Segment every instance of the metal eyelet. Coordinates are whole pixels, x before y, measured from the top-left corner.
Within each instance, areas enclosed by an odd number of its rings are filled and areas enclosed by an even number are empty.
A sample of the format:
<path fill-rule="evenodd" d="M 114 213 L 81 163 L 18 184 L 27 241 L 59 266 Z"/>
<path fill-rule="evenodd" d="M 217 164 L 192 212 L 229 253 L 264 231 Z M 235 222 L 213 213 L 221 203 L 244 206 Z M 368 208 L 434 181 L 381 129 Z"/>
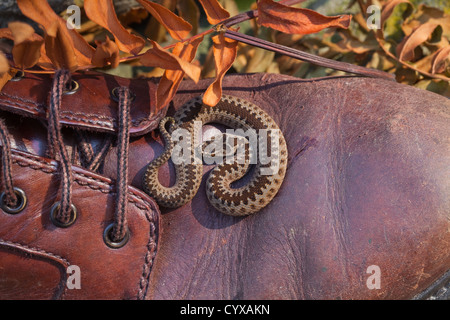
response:
<path fill-rule="evenodd" d="M 25 193 L 22 189 L 14 187 L 14 191 L 18 199 L 18 204 L 14 207 L 12 207 L 12 208 L 5 204 L 4 198 L 5 196 L 5 192 L 2 192 L 0 196 L 0 208 L 5 212 L 13 215 L 18 214 L 22 211 L 23 211 L 27 204 L 27 198 Z"/>
<path fill-rule="evenodd" d="M 80 86 L 78 82 L 74 80 L 72 80 L 66 85 L 66 89 L 63 92 L 64 95 L 71 95 L 75 93 L 79 90 Z"/>
<path fill-rule="evenodd" d="M 20 70 L 18 70 L 14 76 L 14 77 L 9 80 L 15 82 L 22 80 L 22 79 L 25 75 L 24 71 Z"/>
<path fill-rule="evenodd" d="M 129 238 L 129 233 L 128 229 L 123 239 L 117 242 L 112 240 L 111 237 L 111 232 L 114 226 L 114 222 L 106 227 L 104 231 L 103 236 L 104 241 L 107 246 L 113 249 L 117 249 L 121 248 L 128 242 Z"/>
<path fill-rule="evenodd" d="M 115 87 L 115 88 L 111 90 L 111 97 L 115 102 L 119 102 L 119 98 L 118 93 L 117 91 L 121 88 L 119 87 Z M 133 102 L 135 100 L 136 96 L 132 91 L 131 93 L 131 101 Z"/>
<path fill-rule="evenodd" d="M 62 228 L 66 228 L 70 226 L 76 221 L 77 217 L 77 211 L 76 207 L 72 204 L 71 206 L 72 212 L 71 218 L 67 223 L 63 223 L 59 221 L 56 217 L 56 215 L 60 208 L 60 203 L 58 200 L 52 207 L 50 213 L 50 217 L 53 224 L 57 227 Z"/>

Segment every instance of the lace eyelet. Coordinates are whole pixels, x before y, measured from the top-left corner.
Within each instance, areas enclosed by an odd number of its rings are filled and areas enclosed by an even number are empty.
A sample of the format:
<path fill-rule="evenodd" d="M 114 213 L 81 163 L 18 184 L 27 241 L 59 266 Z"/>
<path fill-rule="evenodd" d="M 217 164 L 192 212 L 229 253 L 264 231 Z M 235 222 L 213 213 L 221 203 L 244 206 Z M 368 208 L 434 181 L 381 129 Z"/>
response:
<path fill-rule="evenodd" d="M 123 247 L 128 242 L 129 238 L 129 233 L 128 229 L 123 239 L 117 242 L 112 240 L 111 237 L 111 232 L 114 226 L 114 222 L 106 227 L 104 231 L 103 236 L 104 241 L 107 246 L 113 249 L 118 249 Z"/>
<path fill-rule="evenodd" d="M 22 80 L 22 79 L 25 75 L 24 71 L 20 70 L 18 70 L 14 76 L 9 80 L 15 82 Z"/>
<path fill-rule="evenodd" d="M 27 204 L 27 198 L 25 193 L 22 189 L 14 187 L 14 191 L 18 199 L 18 203 L 16 207 L 12 207 L 12 208 L 5 204 L 4 198 L 5 196 L 5 192 L 2 192 L 0 196 L 0 208 L 5 212 L 12 215 L 18 214 L 23 211 Z"/>
<path fill-rule="evenodd" d="M 71 206 L 72 212 L 71 218 L 67 223 L 63 223 L 59 221 L 56 217 L 56 215 L 58 212 L 60 208 L 60 202 L 58 201 L 53 205 L 51 209 L 50 216 L 52 223 L 57 227 L 62 228 L 66 228 L 70 226 L 76 221 L 77 217 L 77 211 L 76 207 L 72 204 Z"/>
<path fill-rule="evenodd" d="M 119 98 L 118 93 L 117 91 L 121 88 L 119 87 L 115 87 L 115 88 L 111 90 L 111 97 L 115 102 L 119 102 Z M 135 100 L 136 96 L 135 94 L 131 92 L 131 98 L 130 96 L 132 103 Z"/>
<path fill-rule="evenodd" d="M 75 93 L 79 90 L 80 86 L 78 82 L 74 80 L 71 80 L 70 83 L 67 83 L 66 88 L 63 92 L 64 95 L 71 95 Z"/>

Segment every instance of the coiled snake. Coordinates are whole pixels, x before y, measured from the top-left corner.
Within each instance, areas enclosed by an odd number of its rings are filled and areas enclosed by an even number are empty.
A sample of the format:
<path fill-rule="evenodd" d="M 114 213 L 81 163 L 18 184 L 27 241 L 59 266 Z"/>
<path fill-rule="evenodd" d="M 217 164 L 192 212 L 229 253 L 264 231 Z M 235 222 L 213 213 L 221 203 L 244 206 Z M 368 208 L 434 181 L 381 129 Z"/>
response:
<path fill-rule="evenodd" d="M 252 214 L 259 211 L 269 203 L 277 193 L 283 181 L 286 172 L 287 162 L 287 148 L 285 140 L 274 120 L 265 112 L 255 105 L 239 98 L 224 95 L 219 103 L 214 107 L 203 105 L 201 96 L 191 100 L 178 110 L 173 117 L 165 117 L 159 124 L 160 133 L 164 141 L 165 149 L 163 153 L 149 164 L 144 175 L 143 182 L 144 191 L 154 198 L 158 204 L 164 207 L 175 208 L 182 206 L 191 200 L 197 192 L 202 180 L 203 170 L 203 165 L 201 161 L 195 161 L 195 156 L 199 149 L 192 142 L 198 141 L 201 131 L 196 129 L 196 124 L 218 123 L 236 129 L 241 129 L 246 132 L 250 129 L 267 132 L 267 144 L 261 144 L 261 138 L 258 145 L 259 156 L 263 152 L 271 156 L 272 161 L 264 161 L 250 162 L 251 154 L 251 144 L 246 138 L 245 151 L 245 161 L 230 163 L 226 161 L 217 165 L 212 169 L 206 182 L 206 193 L 209 201 L 215 209 L 223 213 L 234 216 L 242 216 Z M 175 163 L 173 155 L 175 144 L 171 135 L 175 130 L 182 128 L 189 135 L 184 134 L 180 141 L 188 136 L 192 137 L 188 144 L 189 159 L 183 163 Z M 177 179 L 172 187 L 164 187 L 158 180 L 158 169 L 169 160 L 172 155 Z M 251 177 L 246 185 L 239 187 L 232 187 L 232 183 L 242 178 L 247 174 Z M 250 163 L 254 164 L 254 170 L 250 170 Z M 169 123 L 169 131 L 165 128 Z M 205 148 L 204 144 L 199 148 Z"/>

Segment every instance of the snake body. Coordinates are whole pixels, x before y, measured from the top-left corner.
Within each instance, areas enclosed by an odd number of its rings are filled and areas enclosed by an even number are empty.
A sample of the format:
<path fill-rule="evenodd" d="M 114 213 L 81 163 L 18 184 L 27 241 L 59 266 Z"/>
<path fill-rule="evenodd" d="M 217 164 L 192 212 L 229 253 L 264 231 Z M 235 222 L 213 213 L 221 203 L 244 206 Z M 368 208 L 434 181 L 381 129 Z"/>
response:
<path fill-rule="evenodd" d="M 181 207 L 192 199 L 198 191 L 203 175 L 203 162 L 194 162 L 195 150 L 193 143 L 189 150 L 190 162 L 174 164 L 177 179 L 172 187 L 165 187 L 158 180 L 158 169 L 171 158 L 174 147 L 171 134 L 176 128 L 182 128 L 191 135 L 193 141 L 197 141 L 202 131 L 195 130 L 195 121 L 200 121 L 203 125 L 209 123 L 218 123 L 236 129 L 246 130 L 251 129 L 257 130 L 262 129 L 267 129 L 269 139 L 279 139 L 278 144 L 275 149 L 270 143 L 267 151 L 271 154 L 278 154 L 278 164 L 272 174 L 263 174 L 263 169 L 271 167 L 270 163 L 262 164 L 259 160 L 255 165 L 253 170 L 249 170 L 249 148 L 247 143 L 245 155 L 245 163 L 231 163 L 225 162 L 217 165 L 212 169 L 206 182 L 206 193 L 209 201 L 214 208 L 223 213 L 234 216 L 242 216 L 256 213 L 268 204 L 278 192 L 285 176 L 287 164 L 287 148 L 285 140 L 274 120 L 265 112 L 255 105 L 242 99 L 227 95 L 223 95 L 219 103 L 214 107 L 203 105 L 201 97 L 195 98 L 184 105 L 177 111 L 173 117 L 165 117 L 159 124 L 160 133 L 165 145 L 164 153 L 148 164 L 143 180 L 144 191 L 154 198 L 160 206 L 172 208 Z M 248 183 L 240 187 L 232 187 L 232 183 L 240 179 L 247 174 L 251 175 Z M 277 132 L 280 134 L 271 136 L 270 132 Z M 169 123 L 169 132 L 166 128 Z"/>

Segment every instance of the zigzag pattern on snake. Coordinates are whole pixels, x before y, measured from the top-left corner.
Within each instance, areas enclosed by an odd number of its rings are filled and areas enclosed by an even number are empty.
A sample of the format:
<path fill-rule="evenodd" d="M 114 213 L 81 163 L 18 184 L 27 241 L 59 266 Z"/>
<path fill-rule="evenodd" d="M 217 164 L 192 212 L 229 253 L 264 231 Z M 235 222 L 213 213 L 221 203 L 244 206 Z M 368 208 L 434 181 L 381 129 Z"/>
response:
<path fill-rule="evenodd" d="M 230 164 L 226 162 L 217 165 L 212 169 L 206 182 L 206 193 L 209 201 L 215 209 L 223 213 L 234 216 L 242 216 L 256 213 L 267 205 L 277 193 L 281 186 L 286 172 L 288 154 L 285 140 L 274 120 L 265 112 L 255 105 L 240 98 L 224 95 L 219 103 L 214 107 L 203 105 L 201 96 L 191 100 L 178 110 L 173 117 L 167 117 L 161 120 L 159 127 L 165 146 L 164 152 L 149 164 L 144 175 L 143 184 L 144 191 L 154 198 L 159 205 L 164 207 L 175 208 L 182 206 L 191 200 L 198 191 L 203 175 L 203 163 L 194 162 L 195 145 L 190 149 L 191 155 L 191 161 L 187 163 L 175 164 L 176 180 L 173 186 L 165 187 L 158 181 L 158 169 L 170 159 L 175 145 L 170 134 L 177 128 L 182 128 L 188 131 L 194 141 L 198 141 L 198 133 L 194 126 L 194 121 L 200 121 L 203 125 L 209 123 L 218 123 L 236 129 L 243 129 L 244 132 L 250 128 L 255 130 L 264 129 L 268 130 L 268 154 L 278 153 L 278 165 L 271 175 L 263 174 L 263 169 L 271 167 L 271 163 L 263 164 L 258 161 L 253 170 L 249 170 L 249 143 L 246 144 L 246 163 L 236 163 Z M 240 179 L 247 174 L 251 175 L 248 184 L 233 189 L 232 183 Z M 269 134 L 276 131 L 280 134 L 273 136 L 279 138 L 278 150 L 271 148 L 270 139 L 275 139 Z M 169 122 L 169 131 L 165 128 Z"/>

